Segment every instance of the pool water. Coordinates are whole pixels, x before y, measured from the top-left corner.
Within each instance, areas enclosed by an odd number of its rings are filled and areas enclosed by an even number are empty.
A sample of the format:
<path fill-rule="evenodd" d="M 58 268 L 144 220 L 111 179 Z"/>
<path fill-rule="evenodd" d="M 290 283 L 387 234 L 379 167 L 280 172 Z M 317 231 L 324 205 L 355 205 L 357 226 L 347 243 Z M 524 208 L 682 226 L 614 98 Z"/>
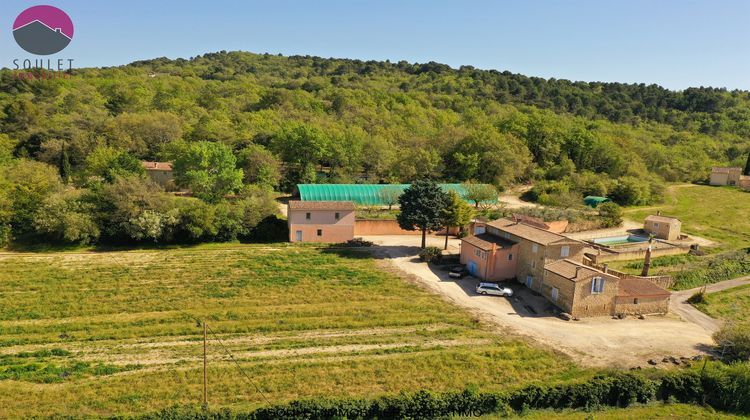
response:
<path fill-rule="evenodd" d="M 631 235 L 624 235 L 622 236 L 618 236 L 601 238 L 593 239 L 593 242 L 597 244 L 610 246 L 614 245 L 618 245 L 634 243 L 644 242 L 648 241 L 648 238 L 639 236 Z"/>

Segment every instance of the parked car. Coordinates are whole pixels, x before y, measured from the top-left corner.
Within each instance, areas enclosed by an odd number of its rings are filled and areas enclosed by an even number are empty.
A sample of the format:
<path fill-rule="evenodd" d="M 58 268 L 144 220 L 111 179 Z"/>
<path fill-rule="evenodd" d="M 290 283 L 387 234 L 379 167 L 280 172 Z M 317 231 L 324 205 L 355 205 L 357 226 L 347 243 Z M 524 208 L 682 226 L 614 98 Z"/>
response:
<path fill-rule="evenodd" d="M 494 283 L 486 283 L 482 282 L 477 285 L 476 290 L 478 294 L 486 295 L 507 296 L 509 297 L 513 295 L 512 289 L 508 288 L 502 287 Z"/>
<path fill-rule="evenodd" d="M 449 272 L 449 277 L 454 278 L 463 278 L 468 275 L 470 274 L 470 273 L 466 266 L 462 265 L 458 265 L 451 268 Z"/>

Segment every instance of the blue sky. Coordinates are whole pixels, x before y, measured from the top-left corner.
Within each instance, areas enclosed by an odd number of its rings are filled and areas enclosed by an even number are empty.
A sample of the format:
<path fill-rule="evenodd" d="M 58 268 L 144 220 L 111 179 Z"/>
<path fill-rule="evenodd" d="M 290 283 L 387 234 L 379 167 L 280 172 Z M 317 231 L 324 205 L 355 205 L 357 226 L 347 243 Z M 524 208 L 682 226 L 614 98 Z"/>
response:
<path fill-rule="evenodd" d="M 443 1 L 439 0 L 364 1 L 360 0 L 257 1 L 61 0 L 1 0 L 2 30 L 0 34 L 0 67 L 10 67 L 14 58 L 35 58 L 15 45 L 11 30 L 16 15 L 29 6 L 46 3 L 64 9 L 75 22 L 75 35 L 70 47 L 50 58 L 74 58 L 76 67 L 117 65 L 154 57 L 186 58 L 207 52 L 230 50 L 369 59 L 418 62 L 437 61 L 456 67 L 464 64 L 487 69 L 507 70 L 532 76 L 563 78 L 575 80 L 657 83 L 675 90 L 695 85 L 750 89 L 750 0 L 596 0 Z"/>

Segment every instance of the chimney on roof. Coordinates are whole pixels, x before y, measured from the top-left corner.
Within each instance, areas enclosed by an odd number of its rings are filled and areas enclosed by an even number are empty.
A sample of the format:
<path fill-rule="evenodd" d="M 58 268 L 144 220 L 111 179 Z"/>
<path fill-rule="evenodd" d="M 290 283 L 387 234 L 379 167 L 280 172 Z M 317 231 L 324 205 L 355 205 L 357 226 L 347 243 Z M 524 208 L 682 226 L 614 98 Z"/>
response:
<path fill-rule="evenodd" d="M 603 264 L 603 273 L 607 274 L 608 272 L 608 264 L 604 263 L 606 264 Z"/>
<path fill-rule="evenodd" d="M 577 265 L 574 278 L 578 278 L 580 270 L 584 267 L 578 266 Z"/>
<path fill-rule="evenodd" d="M 55 32 L 57 33 L 61 33 L 61 28 L 55 28 Z"/>
<path fill-rule="evenodd" d="M 661 210 L 658 210 L 657 212 L 657 216 L 660 216 L 661 214 Z"/>

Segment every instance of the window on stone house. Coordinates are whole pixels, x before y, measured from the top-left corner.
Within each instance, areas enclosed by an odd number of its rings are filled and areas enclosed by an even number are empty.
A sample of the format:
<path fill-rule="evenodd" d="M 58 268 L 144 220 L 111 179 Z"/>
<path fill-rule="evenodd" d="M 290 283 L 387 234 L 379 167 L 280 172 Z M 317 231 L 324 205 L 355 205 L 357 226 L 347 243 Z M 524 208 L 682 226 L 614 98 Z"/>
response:
<path fill-rule="evenodd" d="M 533 253 L 537 253 L 538 251 L 538 244 L 532 244 L 532 251 Z"/>
<path fill-rule="evenodd" d="M 335 214 L 335 219 L 338 220 L 340 219 L 340 214 L 341 213 L 337 212 Z"/>
<path fill-rule="evenodd" d="M 322 229 L 317 229 L 317 236 L 322 236 Z"/>
<path fill-rule="evenodd" d="M 592 280 L 591 293 L 594 294 L 599 294 L 603 293 L 604 289 L 605 279 L 601 277 L 594 277 Z"/>
<path fill-rule="evenodd" d="M 306 220 L 310 220 L 311 218 L 311 214 L 312 213 L 308 212 L 306 214 Z"/>
<path fill-rule="evenodd" d="M 562 246 L 561 249 L 561 257 L 568 257 L 570 252 L 570 250 L 569 246 Z"/>

